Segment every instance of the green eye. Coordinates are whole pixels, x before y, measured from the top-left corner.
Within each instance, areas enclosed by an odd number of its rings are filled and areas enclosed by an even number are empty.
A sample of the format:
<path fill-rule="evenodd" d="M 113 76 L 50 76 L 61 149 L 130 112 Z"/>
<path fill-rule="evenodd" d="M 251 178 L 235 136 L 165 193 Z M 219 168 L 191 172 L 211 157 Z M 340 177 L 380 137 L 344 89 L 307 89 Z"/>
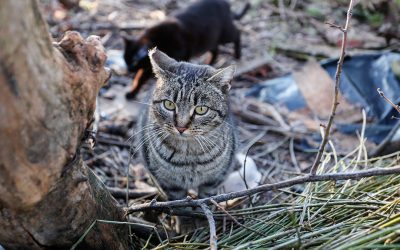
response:
<path fill-rule="evenodd" d="M 171 111 L 175 110 L 176 107 L 174 103 L 168 100 L 164 100 L 163 104 L 166 109 Z"/>
<path fill-rule="evenodd" d="M 204 115 L 206 112 L 207 114 L 207 112 L 209 108 L 205 106 L 199 106 L 195 108 L 195 113 L 199 115 Z"/>

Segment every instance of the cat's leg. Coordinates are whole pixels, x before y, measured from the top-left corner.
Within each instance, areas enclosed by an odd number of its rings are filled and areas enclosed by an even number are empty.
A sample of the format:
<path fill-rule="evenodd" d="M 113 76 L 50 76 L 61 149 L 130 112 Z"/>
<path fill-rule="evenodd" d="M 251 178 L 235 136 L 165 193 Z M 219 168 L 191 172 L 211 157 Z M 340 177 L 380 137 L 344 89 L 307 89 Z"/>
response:
<path fill-rule="evenodd" d="M 208 182 L 207 182 L 199 186 L 198 197 L 199 199 L 204 198 L 206 198 L 217 194 L 218 190 L 218 188 L 222 182 L 224 180 L 216 180 Z"/>
<path fill-rule="evenodd" d="M 127 99 L 133 99 L 138 93 L 141 87 L 151 76 L 152 75 L 151 70 L 146 70 L 148 69 L 140 68 L 135 75 L 134 79 L 133 79 L 130 91 L 125 94 L 127 95 L 125 95 Z"/>
<path fill-rule="evenodd" d="M 175 219 L 175 229 L 178 234 L 186 234 L 192 231 L 196 228 L 196 224 L 194 220 L 190 217 L 182 216 L 176 216 Z M 162 185 L 160 182 L 160 184 L 167 195 L 169 200 L 175 200 L 182 199 L 186 198 L 187 192 L 187 190 L 180 187 L 174 186 L 168 186 Z M 192 208 L 190 207 L 182 208 L 182 210 L 184 210 L 188 212 L 188 213 L 192 212 Z"/>
<path fill-rule="evenodd" d="M 169 200 L 177 200 L 186 198 L 187 192 L 187 190 L 183 188 L 176 186 L 164 185 L 160 184 L 167 195 Z"/>
<path fill-rule="evenodd" d="M 187 190 L 181 187 L 175 186 L 177 185 L 172 185 L 168 183 L 164 183 L 163 180 L 159 180 L 159 184 L 164 192 L 168 195 L 168 200 L 177 200 L 186 198 L 187 192 Z M 183 217 L 183 219 L 180 218 L 176 218 L 176 231 L 179 232 L 183 231 L 187 232 L 191 229 L 193 228 L 193 224 L 191 221 L 184 219 L 187 217 Z M 144 213 L 144 218 L 149 221 L 155 223 L 157 223 L 157 218 L 159 214 L 159 212 L 150 210 Z M 191 208 L 187 208 L 188 211 L 191 211 Z"/>
<path fill-rule="evenodd" d="M 234 42 L 234 53 L 235 53 L 234 55 L 236 59 L 240 59 L 241 57 L 241 42 L 240 33 L 238 30 L 236 38 Z"/>
<path fill-rule="evenodd" d="M 212 50 L 211 51 L 211 55 L 208 63 L 209 65 L 213 65 L 215 63 L 219 53 L 218 47 Z"/>
<path fill-rule="evenodd" d="M 198 197 L 199 199 L 206 198 L 216 195 L 218 191 L 218 187 L 219 187 L 222 181 L 218 180 L 213 181 L 209 182 L 203 184 L 199 186 L 198 195 Z M 196 225 L 196 228 L 203 227 L 207 225 L 208 224 L 207 220 L 198 218 L 197 217 L 194 221 Z M 196 207 L 195 211 L 202 213 L 203 212 L 201 208 L 200 207 Z"/>

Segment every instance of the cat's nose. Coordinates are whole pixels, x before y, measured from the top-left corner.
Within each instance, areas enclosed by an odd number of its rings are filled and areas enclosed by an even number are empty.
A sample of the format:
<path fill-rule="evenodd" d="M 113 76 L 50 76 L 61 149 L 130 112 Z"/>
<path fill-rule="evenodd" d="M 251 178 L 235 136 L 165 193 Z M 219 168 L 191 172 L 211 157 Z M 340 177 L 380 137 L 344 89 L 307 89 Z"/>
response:
<path fill-rule="evenodd" d="M 176 126 L 176 128 L 181 135 L 185 130 L 186 132 L 187 128 L 185 127 L 180 127 Z"/>

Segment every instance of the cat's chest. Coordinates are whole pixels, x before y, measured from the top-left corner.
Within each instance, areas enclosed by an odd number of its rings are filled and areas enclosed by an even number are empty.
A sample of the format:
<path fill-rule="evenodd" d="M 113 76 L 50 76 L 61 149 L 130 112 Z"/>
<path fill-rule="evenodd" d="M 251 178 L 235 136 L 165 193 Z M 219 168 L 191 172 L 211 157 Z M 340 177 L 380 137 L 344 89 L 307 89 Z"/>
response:
<path fill-rule="evenodd" d="M 221 140 L 212 140 L 205 137 L 200 139 L 198 138 L 187 140 L 178 140 L 174 139 L 164 140 L 162 144 L 157 145 L 159 150 L 164 151 L 167 153 L 171 154 L 171 160 L 180 160 L 189 159 L 194 163 L 198 163 L 197 159 L 201 161 L 205 154 L 206 155 L 212 152 L 216 147 L 220 148 Z"/>
<path fill-rule="evenodd" d="M 218 166 L 213 163 L 209 163 L 204 165 L 200 164 L 189 164 L 185 166 L 178 166 L 169 164 L 157 165 L 160 167 L 155 171 L 153 172 L 157 179 L 161 180 L 165 183 L 172 183 L 177 184 L 185 188 L 193 188 L 198 186 L 201 184 L 211 180 L 215 177 L 219 176 L 222 169 L 228 166 L 220 162 Z M 160 164 L 160 162 L 156 163 Z"/>
<path fill-rule="evenodd" d="M 189 157 L 194 160 L 198 159 L 201 155 L 207 152 L 207 150 L 203 145 L 203 149 L 198 142 L 191 141 L 193 142 L 184 142 L 184 143 L 177 141 L 173 141 L 172 144 L 175 151 L 174 159 L 181 158 L 186 158 L 187 156 L 191 156 Z"/>
<path fill-rule="evenodd" d="M 160 145 L 154 145 L 150 147 L 151 157 L 149 157 L 149 168 L 157 177 L 169 182 L 180 183 L 185 186 L 195 186 L 206 181 L 213 176 L 218 176 L 221 171 L 229 166 L 229 158 L 225 156 L 227 155 L 229 148 L 223 146 L 222 142 L 212 144 L 202 144 L 202 146 L 194 144 L 169 141 Z"/>

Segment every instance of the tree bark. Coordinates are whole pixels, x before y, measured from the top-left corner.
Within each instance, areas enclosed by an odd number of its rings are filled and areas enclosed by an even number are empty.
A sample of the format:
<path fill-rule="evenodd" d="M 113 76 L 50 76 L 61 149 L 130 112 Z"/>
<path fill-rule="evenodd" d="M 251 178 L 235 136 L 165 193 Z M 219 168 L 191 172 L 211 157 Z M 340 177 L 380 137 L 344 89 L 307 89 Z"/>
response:
<path fill-rule="evenodd" d="M 106 56 L 105 51 L 98 38 L 93 36 L 84 40 L 77 32 L 68 32 L 59 43 L 52 44 L 47 27 L 41 16 L 36 1 L 0 0 L 0 7 L 0 240 L 0 244 L 9 249 L 20 248 L 32 249 L 53 248 L 70 248 L 96 219 L 120 221 L 126 220 L 123 211 L 97 178 L 84 164 L 79 153 L 79 147 L 85 130 L 90 124 L 94 113 L 96 96 L 101 86 L 108 80 L 110 73 L 104 66 Z M 86 249 L 126 249 L 130 247 L 129 235 L 126 225 L 99 224 L 95 226 L 79 247 Z"/>

